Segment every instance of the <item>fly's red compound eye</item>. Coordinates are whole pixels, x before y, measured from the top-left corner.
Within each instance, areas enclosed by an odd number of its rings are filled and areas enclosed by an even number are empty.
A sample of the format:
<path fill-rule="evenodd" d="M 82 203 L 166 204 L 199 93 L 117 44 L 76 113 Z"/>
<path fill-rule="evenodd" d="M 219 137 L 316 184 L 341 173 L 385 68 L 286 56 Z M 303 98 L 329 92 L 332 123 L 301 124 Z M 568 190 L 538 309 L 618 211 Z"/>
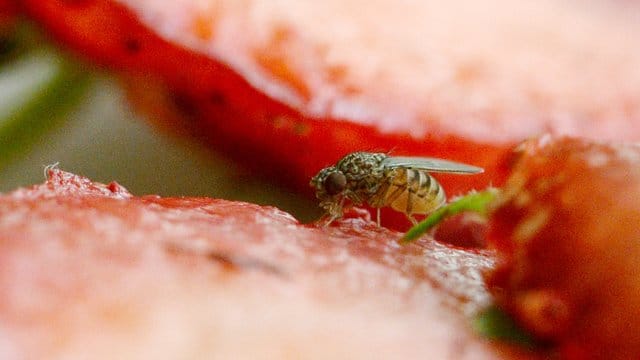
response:
<path fill-rule="evenodd" d="M 324 187 L 326 192 L 330 195 L 334 195 L 338 194 L 344 190 L 347 184 L 347 181 L 345 175 L 339 172 L 334 172 L 327 176 L 327 177 L 324 181 Z"/>

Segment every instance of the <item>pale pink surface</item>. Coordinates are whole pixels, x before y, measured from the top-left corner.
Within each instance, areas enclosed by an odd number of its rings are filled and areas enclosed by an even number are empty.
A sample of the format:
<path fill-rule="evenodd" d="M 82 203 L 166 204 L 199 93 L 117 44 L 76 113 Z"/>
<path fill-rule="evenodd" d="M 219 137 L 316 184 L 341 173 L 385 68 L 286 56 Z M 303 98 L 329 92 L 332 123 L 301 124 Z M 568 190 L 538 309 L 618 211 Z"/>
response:
<path fill-rule="evenodd" d="M 116 0 L 135 12 L 141 21 L 166 39 L 222 61 L 240 73 L 257 88 L 310 116 L 354 121 L 375 126 L 385 132 L 410 133 L 417 137 L 452 133 L 480 141 L 511 142 L 546 132 L 594 137 L 639 140 L 640 120 L 640 7 L 632 2 L 606 1 L 516 1 L 508 0 L 462 1 L 331 0 L 327 1 L 244 1 L 182 0 L 167 2 L 151 0 Z"/>
<path fill-rule="evenodd" d="M 490 255 L 455 250 L 428 239 L 404 248 L 395 243 L 400 234 L 385 230 L 362 218 L 345 219 L 338 227 L 322 228 L 300 224 L 291 216 L 276 209 L 243 203 L 197 198 L 134 197 L 117 184 L 103 185 L 53 169 L 46 184 L 0 196 L 0 342 L 1 358 L 199 358 L 214 354 L 220 358 L 405 358 L 476 359 L 500 357 L 499 349 L 471 333 L 468 315 L 489 301 L 479 272 L 493 266 Z"/>

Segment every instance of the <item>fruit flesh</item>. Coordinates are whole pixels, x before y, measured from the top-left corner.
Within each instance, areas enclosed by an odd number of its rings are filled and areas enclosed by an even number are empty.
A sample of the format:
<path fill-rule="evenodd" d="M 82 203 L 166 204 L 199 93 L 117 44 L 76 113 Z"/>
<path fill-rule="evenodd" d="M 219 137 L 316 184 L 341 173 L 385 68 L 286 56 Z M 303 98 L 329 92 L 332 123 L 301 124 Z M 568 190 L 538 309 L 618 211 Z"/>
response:
<path fill-rule="evenodd" d="M 0 290 L 0 307 L 5 357 L 90 358 L 200 358 L 212 355 L 239 358 L 280 358 L 290 356 L 308 358 L 398 357 L 413 358 L 432 356 L 443 359 L 491 359 L 516 356 L 516 350 L 482 340 L 472 333 L 468 316 L 488 301 L 480 273 L 493 266 L 490 253 L 455 250 L 426 238 L 413 245 L 401 247 L 395 242 L 401 234 L 377 227 L 369 218 L 358 216 L 341 221 L 334 227 L 300 225 L 292 216 L 274 208 L 207 198 L 162 198 L 155 196 L 134 196 L 116 183 L 105 185 L 52 168 L 46 183 L 0 196 Z"/>

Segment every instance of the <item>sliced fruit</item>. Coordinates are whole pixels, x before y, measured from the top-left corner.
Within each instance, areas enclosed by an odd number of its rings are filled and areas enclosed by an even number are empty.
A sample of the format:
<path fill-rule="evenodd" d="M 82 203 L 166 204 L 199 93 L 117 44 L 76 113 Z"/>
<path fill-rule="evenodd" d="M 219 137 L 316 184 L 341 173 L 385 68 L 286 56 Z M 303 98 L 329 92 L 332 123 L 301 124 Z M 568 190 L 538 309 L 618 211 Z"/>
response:
<path fill-rule="evenodd" d="M 121 71 L 134 101 L 156 121 L 187 127 L 195 135 L 262 174 L 266 174 L 313 196 L 307 182 L 317 171 L 353 151 L 389 151 L 394 154 L 423 155 L 446 158 L 485 167 L 485 174 L 470 177 L 436 175 L 450 196 L 503 183 L 507 170 L 502 161 L 515 143 L 546 132 L 609 139 L 640 140 L 640 50 L 635 40 L 640 37 L 639 6 L 631 2 L 595 1 L 588 6 L 559 0 L 528 2 L 491 0 L 475 4 L 464 1 L 399 3 L 389 0 L 371 2 L 335 0 L 318 2 L 276 1 L 203 1 L 185 0 L 166 2 L 136 0 L 22 0 L 23 9 L 58 40 L 96 62 Z M 384 214 L 383 220 L 396 216 Z"/>
<path fill-rule="evenodd" d="M 378 227 L 373 222 L 357 216 L 341 221 L 337 227 L 302 225 L 289 215 L 276 209 L 238 202 L 201 198 L 162 198 L 155 196 L 135 197 L 116 183 L 105 185 L 55 169 L 47 169 L 48 179 L 44 184 L 0 196 L 0 315 L 3 334 L 3 358 L 198 358 L 214 356 L 239 358 L 272 357 L 364 358 L 375 357 L 397 358 L 492 359 L 525 354 L 482 339 L 471 330 L 470 315 L 489 301 L 480 273 L 492 267 L 491 253 L 455 250 L 426 238 L 402 248 L 395 243 L 400 234 Z"/>
<path fill-rule="evenodd" d="M 489 3 L 427 3 L 397 4 L 393 1 L 365 2 L 352 1 L 296 2 L 175 1 L 170 3 L 135 0 L 107 1 L 24 0 L 25 9 L 61 41 L 101 63 L 130 72 L 159 75 L 162 103 L 178 103 L 184 118 L 193 119 L 201 137 L 250 164 L 303 189 L 312 174 L 353 150 L 377 150 L 445 157 L 487 167 L 485 175 L 463 179 L 447 176 L 442 179 L 452 195 L 489 184 L 500 185 L 504 173 L 496 165 L 504 149 L 524 138 L 546 132 L 582 135 L 597 138 L 640 139 L 639 114 L 640 52 L 633 42 L 640 34 L 640 26 L 631 15 L 637 8 L 631 3 L 600 2 L 589 8 L 561 1 L 527 3 L 495 0 Z M 154 90 L 152 85 L 136 80 L 137 93 Z"/>

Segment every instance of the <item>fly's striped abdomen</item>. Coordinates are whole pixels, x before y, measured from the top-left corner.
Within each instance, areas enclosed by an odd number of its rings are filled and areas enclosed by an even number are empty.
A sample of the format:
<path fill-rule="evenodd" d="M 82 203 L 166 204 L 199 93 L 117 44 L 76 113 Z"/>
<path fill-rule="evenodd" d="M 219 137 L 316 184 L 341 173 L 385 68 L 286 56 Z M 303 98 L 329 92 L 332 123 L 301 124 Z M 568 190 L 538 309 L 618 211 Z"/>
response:
<path fill-rule="evenodd" d="M 416 214 L 428 214 L 440 207 L 446 200 L 445 194 L 439 183 L 425 171 L 408 168 L 394 168 L 386 171 L 384 177 L 384 183 L 375 195 L 370 199 L 369 203 L 374 207 L 381 207 L 390 206 L 395 210 L 409 215 Z"/>

